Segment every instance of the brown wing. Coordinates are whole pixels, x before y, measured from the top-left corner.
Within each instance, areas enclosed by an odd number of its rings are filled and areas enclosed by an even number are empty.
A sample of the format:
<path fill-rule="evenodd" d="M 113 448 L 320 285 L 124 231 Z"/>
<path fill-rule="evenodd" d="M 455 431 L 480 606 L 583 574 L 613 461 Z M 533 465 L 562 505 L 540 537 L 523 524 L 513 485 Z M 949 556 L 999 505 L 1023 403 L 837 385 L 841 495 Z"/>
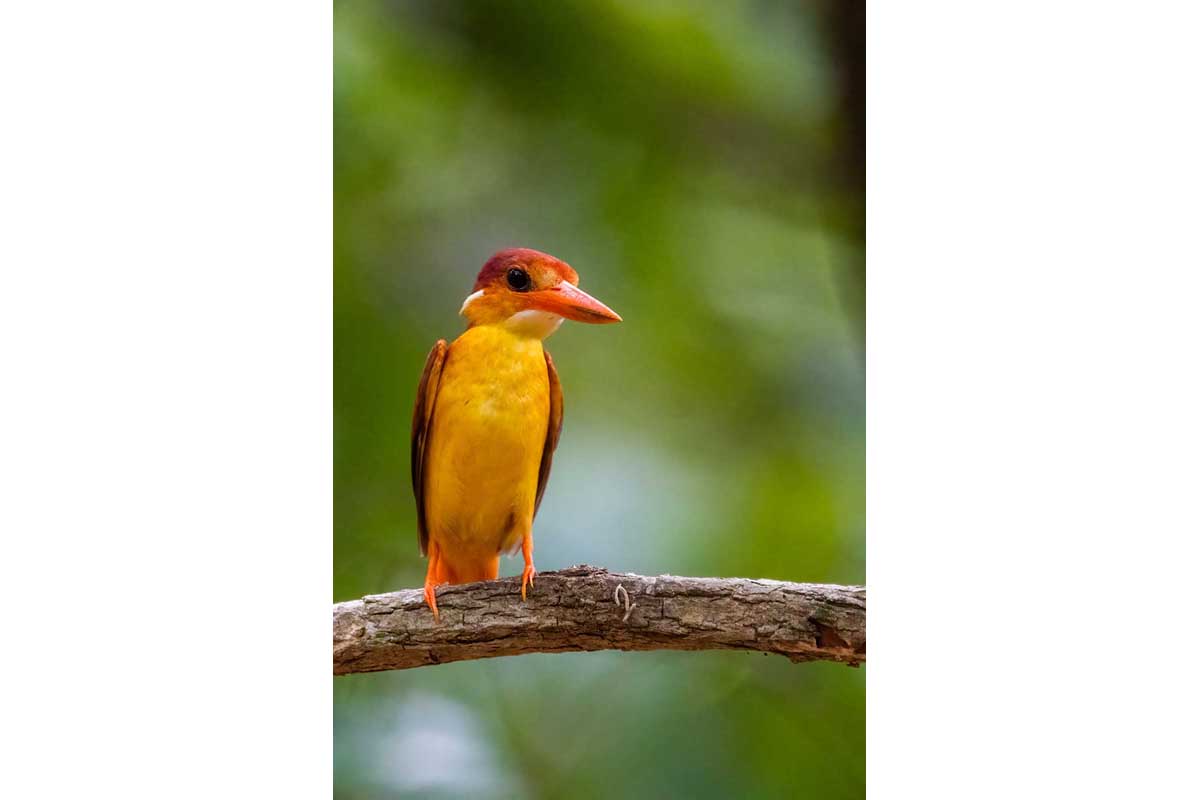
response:
<path fill-rule="evenodd" d="M 423 556 L 427 551 L 429 536 L 425 518 L 424 487 L 424 466 L 433 413 L 443 367 L 448 348 L 446 340 L 438 340 L 428 355 L 420 381 L 414 406 L 411 443 L 411 468 L 413 489 L 416 502 L 419 547 Z"/>
<path fill-rule="evenodd" d="M 542 500 L 551 471 L 553 456 L 561 434 L 563 423 L 563 395 L 557 372 L 550 354 L 545 352 L 545 359 L 548 371 L 550 404 L 548 428 L 540 465 L 534 512 L 535 516 Z"/>

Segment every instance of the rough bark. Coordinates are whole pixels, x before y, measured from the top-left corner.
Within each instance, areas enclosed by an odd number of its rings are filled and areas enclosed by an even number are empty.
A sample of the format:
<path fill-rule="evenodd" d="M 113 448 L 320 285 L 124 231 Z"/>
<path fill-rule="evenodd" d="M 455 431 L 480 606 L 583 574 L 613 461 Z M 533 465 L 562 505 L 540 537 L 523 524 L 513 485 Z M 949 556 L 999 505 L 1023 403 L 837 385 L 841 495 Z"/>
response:
<path fill-rule="evenodd" d="M 864 587 L 795 583 L 754 579 L 624 575 L 585 565 L 539 574 L 526 602 L 521 602 L 518 578 L 441 587 L 437 592 L 441 621 L 435 622 L 418 589 L 369 596 L 333 605 L 334 675 L 400 669 L 465 660 L 525 654 L 613 649 L 631 651 L 668 649 L 673 650 L 737 649 L 781 654 L 796 662 L 822 660 L 858 665 L 866 660 L 866 595 Z"/>

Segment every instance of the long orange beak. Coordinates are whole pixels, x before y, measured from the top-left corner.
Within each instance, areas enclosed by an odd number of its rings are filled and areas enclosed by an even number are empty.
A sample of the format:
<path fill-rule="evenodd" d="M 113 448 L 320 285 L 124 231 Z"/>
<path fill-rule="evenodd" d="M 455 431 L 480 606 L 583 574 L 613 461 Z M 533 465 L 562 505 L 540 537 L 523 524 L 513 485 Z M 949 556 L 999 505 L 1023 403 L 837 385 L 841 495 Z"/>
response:
<path fill-rule="evenodd" d="M 586 323 L 601 324 L 613 323 L 622 321 L 620 316 L 601 302 L 565 280 L 555 287 L 528 293 L 529 304 L 537 309 L 557 314 L 565 318 Z"/>

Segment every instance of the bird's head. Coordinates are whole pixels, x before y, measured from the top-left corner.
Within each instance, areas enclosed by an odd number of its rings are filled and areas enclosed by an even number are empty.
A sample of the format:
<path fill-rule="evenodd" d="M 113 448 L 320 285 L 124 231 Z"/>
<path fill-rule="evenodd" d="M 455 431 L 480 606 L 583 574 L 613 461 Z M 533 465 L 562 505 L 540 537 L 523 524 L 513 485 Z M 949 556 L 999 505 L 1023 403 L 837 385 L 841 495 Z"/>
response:
<path fill-rule="evenodd" d="M 471 325 L 498 324 L 530 336 L 544 338 L 554 332 L 564 319 L 597 324 L 620 322 L 622 318 L 605 305 L 578 288 L 578 275 L 567 263 L 541 252 L 523 247 L 499 251 L 485 263 L 479 274 L 472 293 L 466 298 L 460 312 Z"/>

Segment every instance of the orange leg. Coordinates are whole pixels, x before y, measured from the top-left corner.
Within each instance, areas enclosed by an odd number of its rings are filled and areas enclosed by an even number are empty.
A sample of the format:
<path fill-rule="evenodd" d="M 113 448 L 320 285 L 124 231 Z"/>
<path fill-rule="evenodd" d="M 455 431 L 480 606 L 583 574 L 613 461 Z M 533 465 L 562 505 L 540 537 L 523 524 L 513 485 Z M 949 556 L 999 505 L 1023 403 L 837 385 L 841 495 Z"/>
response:
<path fill-rule="evenodd" d="M 524 537 L 522 545 L 522 551 L 525 564 L 522 576 L 521 594 L 523 602 L 526 598 L 526 584 L 532 589 L 534 582 L 534 577 L 536 573 L 532 559 L 533 545 L 531 532 L 527 532 Z"/>
<path fill-rule="evenodd" d="M 435 621 L 439 619 L 439 614 L 436 599 L 436 586 L 444 581 L 441 569 L 441 553 L 440 548 L 436 540 L 431 540 L 429 544 L 429 563 L 424 586 L 424 597 L 433 614 Z"/>

